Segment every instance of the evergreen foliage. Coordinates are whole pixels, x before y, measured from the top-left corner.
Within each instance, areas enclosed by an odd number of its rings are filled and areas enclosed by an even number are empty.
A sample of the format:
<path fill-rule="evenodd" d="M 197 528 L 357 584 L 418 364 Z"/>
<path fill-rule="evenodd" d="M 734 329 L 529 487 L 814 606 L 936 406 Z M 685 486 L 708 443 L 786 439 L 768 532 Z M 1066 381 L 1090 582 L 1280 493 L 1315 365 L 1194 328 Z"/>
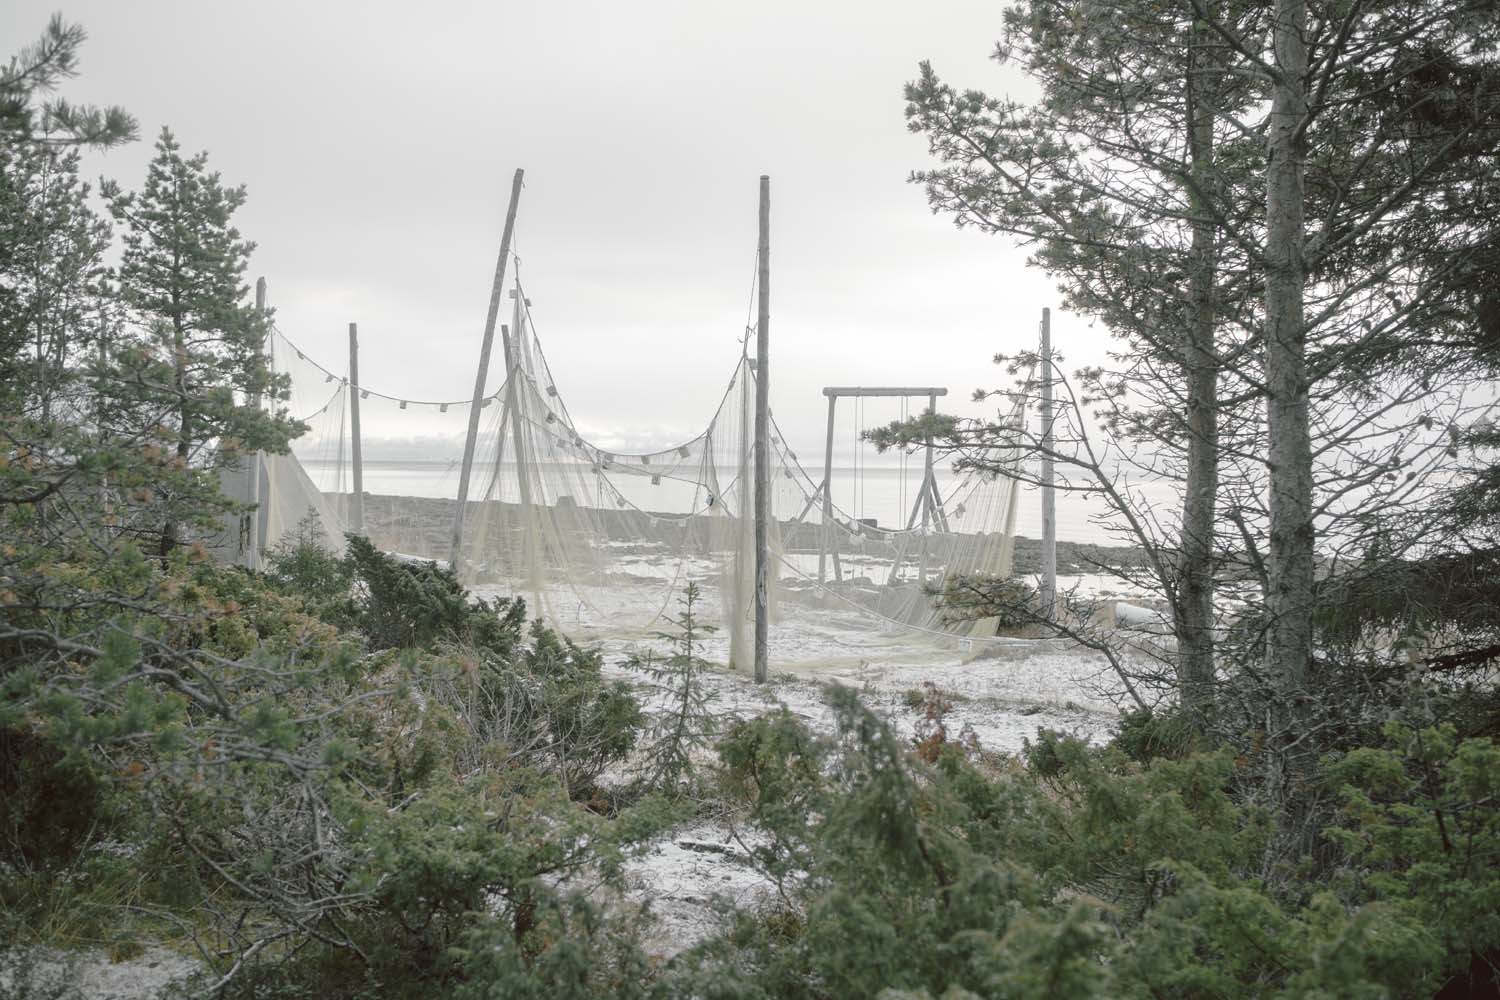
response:
<path fill-rule="evenodd" d="M 951 700 L 927 684 L 914 737 L 906 739 L 848 688 L 828 689 L 828 733 L 785 710 L 727 720 L 709 693 L 696 585 L 656 638 L 669 648 L 625 661 L 655 686 L 650 708 L 589 649 L 528 618 L 523 600 L 473 596 L 445 566 L 392 558 L 355 534 L 341 556 L 320 547 L 310 521 L 269 556 L 264 574 L 216 564 L 199 544 L 235 506 L 218 492 L 218 472 L 253 450 L 282 450 L 297 432 L 259 350 L 268 319 L 246 302 L 247 243 L 231 223 L 244 198 L 164 132 L 140 192 L 105 188 L 106 216 L 80 179 L 76 148 L 128 141 L 136 127 L 124 111 L 73 106 L 51 95 L 75 70 L 83 32 L 57 18 L 0 72 L 0 992 L 66 993 L 66 984 L 36 969 L 40 948 L 96 948 L 123 959 L 160 940 L 202 959 L 199 994 L 226 997 L 1076 997 L 1355 998 L 1495 995 L 1500 975 L 1500 702 L 1494 678 L 1495 429 L 1424 427 L 1476 465 L 1431 496 L 1441 544 L 1412 552 L 1410 524 L 1371 524 L 1363 561 L 1319 581 L 1317 660 L 1298 689 L 1296 746 L 1285 746 L 1283 675 L 1265 676 L 1264 609 L 1253 600 L 1214 643 L 1216 675 L 1170 674 L 1176 697 L 1123 716 L 1109 745 L 1043 730 L 1017 755 L 994 755 L 947 731 Z M 1199 8 L 1043 3 L 1007 14 L 1007 37 L 1048 87 L 1035 112 L 945 87 L 927 70 L 910 94 L 919 128 L 962 125 L 937 141 L 945 157 L 961 136 L 1002 123 L 980 157 L 927 176 L 940 195 L 1028 226 L 1044 265 L 1067 274 L 1073 303 L 1141 334 L 1171 318 L 1131 363 L 1167 363 L 1188 384 L 1203 327 L 1171 310 L 1212 291 L 1214 348 L 1252 349 L 1263 311 L 1241 236 L 1258 240 L 1260 137 L 1242 134 L 1151 162 L 1138 194 L 1151 237 L 1120 247 L 1146 223 L 1118 214 L 1058 135 L 1088 134 L 1096 152 L 1124 119 L 1112 66 L 1141 71 L 1150 133 L 1192 139 L 1195 117 L 1171 103 L 1186 72 L 1222 122 L 1267 95 L 1258 48 L 1205 32 Z M 1432 6 L 1402 46 L 1371 29 L 1401 24 L 1402 9 L 1348 8 L 1356 50 L 1389 55 L 1329 84 L 1339 111 L 1307 161 L 1309 205 L 1348 226 L 1336 204 L 1400 193 L 1388 226 L 1333 232 L 1313 271 L 1363 282 L 1404 261 L 1427 284 L 1389 309 L 1362 301 L 1308 349 L 1333 398 L 1361 398 L 1355 363 L 1393 370 L 1493 362 L 1490 190 L 1471 166 L 1491 143 L 1491 11 Z M 648 917 L 622 897 L 628 862 L 674 824 L 701 813 L 729 814 L 775 900 L 723 907 L 723 927 L 671 960 L 648 954 Z M 1248 547 L 1226 554 L 1217 527 L 1213 552 L 1148 538 L 1139 560 L 1181 611 L 1199 586 L 1266 585 Z M 955 613 L 1044 620 L 1026 586 L 967 579 L 946 595 Z M 1168 441 L 1205 430 L 1157 401 L 1119 416 L 1121 433 Z M 1262 39 L 1281 4 L 1207 10 L 1215 24 Z M 1047 175 L 1026 201 L 989 172 L 1024 156 Z M 884 433 L 886 443 L 964 428 L 933 413 Z M 1458 634 L 1441 652 L 1402 658 L 1423 630 Z M 1349 152 L 1372 132 L 1400 138 L 1355 165 Z M 1213 254 L 1201 242 L 1205 209 L 1216 209 Z M 1245 439 L 1237 422 L 1200 459 Z M 1395 632 L 1410 645 L 1379 649 L 1373 638 Z"/>
<path fill-rule="evenodd" d="M 655 637 L 669 644 L 673 652 L 662 658 L 650 652 L 632 655 L 626 666 L 639 671 L 661 687 L 664 709 L 653 721 L 646 734 L 646 744 L 638 764 L 638 778 L 645 788 L 672 792 L 692 791 L 698 768 L 693 755 L 707 749 L 718 730 L 711 693 L 704 690 L 701 674 L 712 666 L 699 653 L 703 638 L 717 629 L 699 622 L 696 609 L 701 597 L 696 583 L 689 581 L 678 604 L 682 609 L 677 617 L 666 619 L 673 630 L 658 632 Z"/>
<path fill-rule="evenodd" d="M 741 918 L 726 938 L 700 949 L 693 974 L 714 973 L 711 996 L 1080 996 L 1431 996 L 1449 982 L 1466 982 L 1471 956 L 1493 956 L 1499 939 L 1492 921 L 1494 852 L 1499 846 L 1492 742 L 1393 728 L 1386 745 L 1355 750 L 1331 764 L 1327 778 L 1346 802 L 1342 820 L 1328 835 L 1349 850 L 1349 865 L 1322 885 L 1261 866 L 1274 826 L 1263 810 L 1235 801 L 1242 762 L 1219 750 L 1135 763 L 1117 746 L 1099 750 L 1069 737 L 1042 731 L 1020 768 L 995 775 L 952 748 L 931 766 L 900 752 L 890 731 L 846 690 L 829 696 L 845 736 L 821 740 L 783 714 L 735 727 L 720 748 L 730 775 L 749 792 L 752 814 L 775 839 L 761 859 L 771 871 L 801 873 L 788 883 L 794 912 L 776 920 Z"/>
<path fill-rule="evenodd" d="M 352 581 L 352 568 L 349 560 L 339 558 L 322 544 L 316 513 L 311 511 L 297 524 L 293 531 L 265 553 L 265 581 L 278 591 L 299 600 L 314 616 L 327 619 L 337 615 L 349 598 Z"/>
<path fill-rule="evenodd" d="M 113 216 L 122 226 L 123 256 L 117 273 L 118 296 L 128 327 L 111 349 L 121 370 L 115 378 L 126 391 L 110 403 L 118 418 L 157 422 L 167 451 L 151 489 L 160 521 L 159 550 L 163 556 L 179 543 L 184 521 L 192 517 L 203 529 L 211 529 L 224 505 L 216 470 L 233 466 L 256 450 L 284 453 L 291 437 L 304 429 L 284 413 L 265 412 L 254 402 L 277 391 L 264 347 L 269 319 L 248 302 L 243 277 L 253 245 L 242 239 L 230 220 L 245 198 L 244 188 L 227 188 L 208 167 L 206 153 L 184 158 L 173 135 L 163 129 L 142 190 L 129 194 L 108 183 L 103 192 Z"/>
<path fill-rule="evenodd" d="M 502 599 L 493 605 L 481 599 L 471 599 L 451 569 L 432 562 L 402 562 L 378 551 L 362 536 L 350 535 L 348 541 L 349 572 L 358 585 L 354 603 L 354 617 L 372 649 L 426 648 L 440 642 L 474 646 L 501 657 L 509 656 L 525 620 L 525 604 L 519 600 Z"/>

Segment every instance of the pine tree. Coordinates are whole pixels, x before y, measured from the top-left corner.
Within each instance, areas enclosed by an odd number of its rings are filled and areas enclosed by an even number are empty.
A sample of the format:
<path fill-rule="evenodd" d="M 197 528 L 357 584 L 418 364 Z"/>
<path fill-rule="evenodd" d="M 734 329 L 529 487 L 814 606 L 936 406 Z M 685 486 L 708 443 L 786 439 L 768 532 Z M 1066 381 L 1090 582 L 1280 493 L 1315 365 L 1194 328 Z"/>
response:
<path fill-rule="evenodd" d="M 1127 341 L 1117 372 L 1084 371 L 1085 394 L 1071 412 L 1086 475 L 1101 470 L 1088 452 L 1086 407 L 1107 418 L 1115 441 L 1144 442 L 1186 481 L 1179 540 L 1158 541 L 1154 517 L 1123 494 L 1114 503 L 1145 544 L 1174 613 L 1182 704 L 1200 702 L 1192 688 L 1232 665 L 1258 689 L 1253 700 L 1272 722 L 1271 754 L 1311 754 L 1307 731 L 1327 724 L 1313 625 L 1324 567 L 1352 560 L 1399 524 L 1390 558 L 1436 540 L 1432 500 L 1456 464 L 1447 429 L 1473 413 L 1462 396 L 1485 372 L 1473 362 L 1493 323 L 1498 211 L 1493 166 L 1500 145 L 1500 76 L 1494 6 L 1462 0 L 1347 5 L 1297 0 L 1142 5 L 1108 0 L 1037 0 L 1009 13 L 998 58 L 1017 62 L 1043 86 L 1037 102 L 1002 100 L 944 85 L 928 66 L 908 91 L 910 126 L 926 135 L 942 167 L 919 174 L 935 210 L 993 232 L 1016 235 L 1036 249 L 1033 261 L 1062 283 L 1069 308 L 1098 317 Z M 1215 663 L 1208 627 L 1216 564 L 1245 581 L 1233 640 Z M 973 457 L 1004 436 L 1004 428 L 986 424 L 949 434 L 949 445 Z"/>
<path fill-rule="evenodd" d="M 90 352 L 99 326 L 104 256 L 110 237 L 108 226 L 89 207 L 89 187 L 80 180 L 77 147 L 107 148 L 134 139 L 136 124 L 121 108 L 79 107 L 49 96 L 65 79 L 74 76 L 85 33 L 54 15 L 40 39 L 12 57 L 0 70 L 0 415 L 12 422 L 6 430 L 14 443 L 34 452 L 56 436 L 54 407 L 67 395 L 80 358 Z"/>
<path fill-rule="evenodd" d="M 1154 586 L 1171 605 L 1178 652 L 1174 665 L 1181 704 L 1200 720 L 1213 714 L 1216 505 L 1221 451 L 1235 447 L 1238 431 L 1220 427 L 1222 359 L 1250 338 L 1243 301 L 1248 205 L 1258 142 L 1239 127 L 1258 90 L 1243 74 L 1245 58 L 1227 49 L 1186 6 L 1033 0 L 1008 12 L 996 60 L 1025 70 L 1043 89 L 1038 101 L 1023 102 L 950 87 L 924 62 L 919 79 L 907 87 L 909 128 L 925 135 L 942 166 L 916 174 L 934 210 L 952 215 L 959 224 L 1014 236 L 1034 250 L 1032 261 L 1059 280 L 1068 308 L 1102 319 L 1121 340 L 1115 371 L 1088 371 L 1084 389 L 1119 440 L 1147 446 L 1112 457 L 1156 476 L 1171 475 L 1183 484 L 1178 531 L 1159 538 L 1151 513 L 1134 511 L 1126 495 L 1115 500 L 1149 554 Z M 1238 31 L 1254 30 L 1259 15 L 1252 4 L 1216 4 Z M 1057 380 L 1049 370 L 1034 377 Z"/>
<path fill-rule="evenodd" d="M 717 731 L 717 723 L 711 712 L 712 694 L 704 690 L 701 675 L 710 665 L 700 654 L 702 640 L 717 629 L 699 622 L 696 609 L 701 595 L 695 582 L 689 582 L 679 604 L 682 610 L 676 617 L 666 619 L 673 628 L 656 633 L 655 637 L 669 644 L 672 651 L 667 657 L 659 657 L 649 652 L 632 656 L 626 665 L 642 672 L 664 690 L 664 707 L 653 723 L 640 767 L 640 779 L 644 787 L 678 792 L 683 779 L 691 780 L 694 774 L 693 753 L 707 748 Z"/>
<path fill-rule="evenodd" d="M 138 129 L 135 120 L 120 106 L 77 105 L 60 98 L 47 98 L 63 81 L 76 75 L 80 49 L 87 36 L 82 27 L 65 21 L 55 13 L 40 38 L 14 55 L 0 71 L 0 146 L 8 155 L 16 146 L 43 138 L 52 146 L 80 145 L 104 149 L 134 140 Z"/>
<path fill-rule="evenodd" d="M 112 303 L 105 275 L 111 227 L 92 209 L 89 186 L 80 180 L 78 147 L 107 148 L 133 139 L 136 124 L 122 109 L 79 107 L 51 95 L 62 82 L 75 74 L 84 31 L 54 16 L 41 38 L 0 66 L 0 527 L 12 544 L 0 561 L 0 570 L 12 579 L 28 579 L 32 569 L 48 561 L 37 545 L 104 536 L 98 502 L 108 470 L 129 459 L 111 449 L 101 428 L 96 386 L 102 381 L 99 366 Z"/>
<path fill-rule="evenodd" d="M 124 251 L 119 273 L 120 295 L 133 324 L 129 350 L 120 357 L 135 395 L 130 401 L 137 416 L 161 419 L 167 435 L 160 500 L 159 553 L 165 556 L 181 541 L 184 521 L 196 520 L 206 526 L 223 502 L 218 496 L 217 470 L 235 463 L 252 450 L 283 452 L 302 426 L 282 412 L 265 413 L 249 402 L 255 397 L 277 398 L 280 390 L 263 351 L 269 320 L 249 304 L 243 279 L 253 247 L 232 225 L 233 214 L 245 201 L 244 187 L 225 187 L 217 173 L 208 170 L 206 153 L 185 158 L 170 131 L 163 129 L 142 190 L 130 195 L 109 184 L 105 193 L 115 218 L 124 226 Z"/>

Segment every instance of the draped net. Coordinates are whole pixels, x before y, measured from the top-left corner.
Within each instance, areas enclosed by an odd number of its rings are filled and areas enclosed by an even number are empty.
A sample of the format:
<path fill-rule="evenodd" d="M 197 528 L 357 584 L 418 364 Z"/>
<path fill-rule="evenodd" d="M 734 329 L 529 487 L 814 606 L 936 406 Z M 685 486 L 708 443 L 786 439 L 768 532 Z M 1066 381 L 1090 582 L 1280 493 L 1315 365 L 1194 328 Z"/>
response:
<path fill-rule="evenodd" d="M 749 669 L 754 616 L 753 413 L 756 374 L 753 360 L 742 356 L 731 369 L 721 401 L 697 435 L 663 450 L 627 453 L 603 449 L 580 434 L 533 330 L 524 297 L 517 294 L 507 337 L 495 346 L 507 374 L 482 404 L 460 546 L 451 547 L 469 401 L 419 401 L 360 387 L 362 437 L 382 439 L 384 460 L 364 462 L 363 532 L 380 548 L 406 556 L 452 562 L 463 581 L 480 591 L 523 597 L 532 613 L 564 631 L 629 638 L 651 633 L 692 580 L 704 595 L 701 611 L 721 629 L 730 666 Z M 770 434 L 769 595 L 773 662 L 797 657 L 795 634 L 777 640 L 780 622 L 815 618 L 821 626 L 922 632 L 940 641 L 978 638 L 993 626 L 944 622 L 932 595 L 958 576 L 1011 576 L 1018 478 L 974 473 L 958 478 L 940 495 L 934 479 L 931 515 L 892 529 L 869 524 L 824 500 L 819 480 L 804 469 L 773 419 Z M 294 446 L 296 471 L 280 467 L 278 479 L 317 489 L 319 500 L 307 505 L 324 538 L 352 530 L 350 396 L 344 366 L 323 366 L 277 332 L 271 349 L 276 367 L 292 381 L 290 410 L 311 428 Z M 268 548 L 297 520 L 288 510 L 304 501 L 262 481 L 262 505 L 277 512 L 261 536 Z M 1008 417 L 1019 428 L 1020 403 Z"/>

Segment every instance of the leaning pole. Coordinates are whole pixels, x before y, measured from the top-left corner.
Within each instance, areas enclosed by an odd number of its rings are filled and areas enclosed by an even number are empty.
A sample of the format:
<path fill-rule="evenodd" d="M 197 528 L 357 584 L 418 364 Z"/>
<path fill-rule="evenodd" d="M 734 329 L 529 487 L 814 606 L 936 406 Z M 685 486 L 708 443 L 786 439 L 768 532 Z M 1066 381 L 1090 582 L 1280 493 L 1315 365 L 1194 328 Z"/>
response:
<path fill-rule="evenodd" d="M 1049 621 L 1056 619 L 1056 511 L 1054 461 L 1055 442 L 1054 437 L 1053 362 L 1050 307 L 1042 310 L 1041 333 L 1041 366 L 1043 377 L 1041 388 L 1041 459 L 1043 539 L 1041 558 L 1042 583 L 1040 596 L 1042 610 Z"/>
<path fill-rule="evenodd" d="M 508 260 L 524 171 L 519 167 L 515 172 L 494 276 L 470 411 L 452 531 L 449 565 L 456 571 L 461 547 L 473 460 L 499 308 L 502 297 Z"/>
<path fill-rule="evenodd" d="M 758 684 L 768 681 L 768 601 L 770 489 L 769 444 L 769 176 L 761 175 L 759 188 L 758 295 L 754 460 L 755 464 L 755 612 L 754 679 Z"/>

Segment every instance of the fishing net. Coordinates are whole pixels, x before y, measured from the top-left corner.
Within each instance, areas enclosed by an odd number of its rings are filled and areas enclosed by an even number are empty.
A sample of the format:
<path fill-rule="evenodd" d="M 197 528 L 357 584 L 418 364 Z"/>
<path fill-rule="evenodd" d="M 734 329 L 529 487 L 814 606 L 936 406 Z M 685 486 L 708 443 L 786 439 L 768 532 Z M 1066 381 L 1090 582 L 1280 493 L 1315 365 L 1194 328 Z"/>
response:
<path fill-rule="evenodd" d="M 721 629 L 730 666 L 749 669 L 754 617 L 754 360 L 742 355 L 729 373 L 720 403 L 697 435 L 666 448 L 631 453 L 599 447 L 579 431 L 531 324 L 529 304 L 518 290 L 497 351 L 505 376 L 482 400 L 458 546 L 453 546 L 470 401 L 416 400 L 349 384 L 344 369 L 316 362 L 278 331 L 273 340 L 274 363 L 293 385 L 288 408 L 311 428 L 262 488 L 263 546 L 273 546 L 299 519 L 292 512 L 304 505 L 329 537 L 360 530 L 385 551 L 451 563 L 466 582 L 480 591 L 524 597 L 531 613 L 561 628 L 629 638 L 656 630 L 690 581 L 705 595 L 704 612 Z M 957 576 L 1010 576 L 1019 478 L 971 473 L 940 487 L 928 466 L 905 524 L 883 525 L 835 503 L 827 484 L 807 472 L 772 417 L 770 439 L 769 590 L 773 655 L 781 620 L 813 616 L 827 627 L 915 631 L 940 640 L 973 639 L 986 630 L 984 623 L 945 623 L 933 595 Z M 363 441 L 380 440 L 379 459 L 363 461 L 362 524 L 351 523 L 353 485 L 350 404 L 357 392 Z M 791 634 L 781 644 L 782 658 L 798 655 Z M 1008 418 L 1019 428 L 1021 404 Z"/>

